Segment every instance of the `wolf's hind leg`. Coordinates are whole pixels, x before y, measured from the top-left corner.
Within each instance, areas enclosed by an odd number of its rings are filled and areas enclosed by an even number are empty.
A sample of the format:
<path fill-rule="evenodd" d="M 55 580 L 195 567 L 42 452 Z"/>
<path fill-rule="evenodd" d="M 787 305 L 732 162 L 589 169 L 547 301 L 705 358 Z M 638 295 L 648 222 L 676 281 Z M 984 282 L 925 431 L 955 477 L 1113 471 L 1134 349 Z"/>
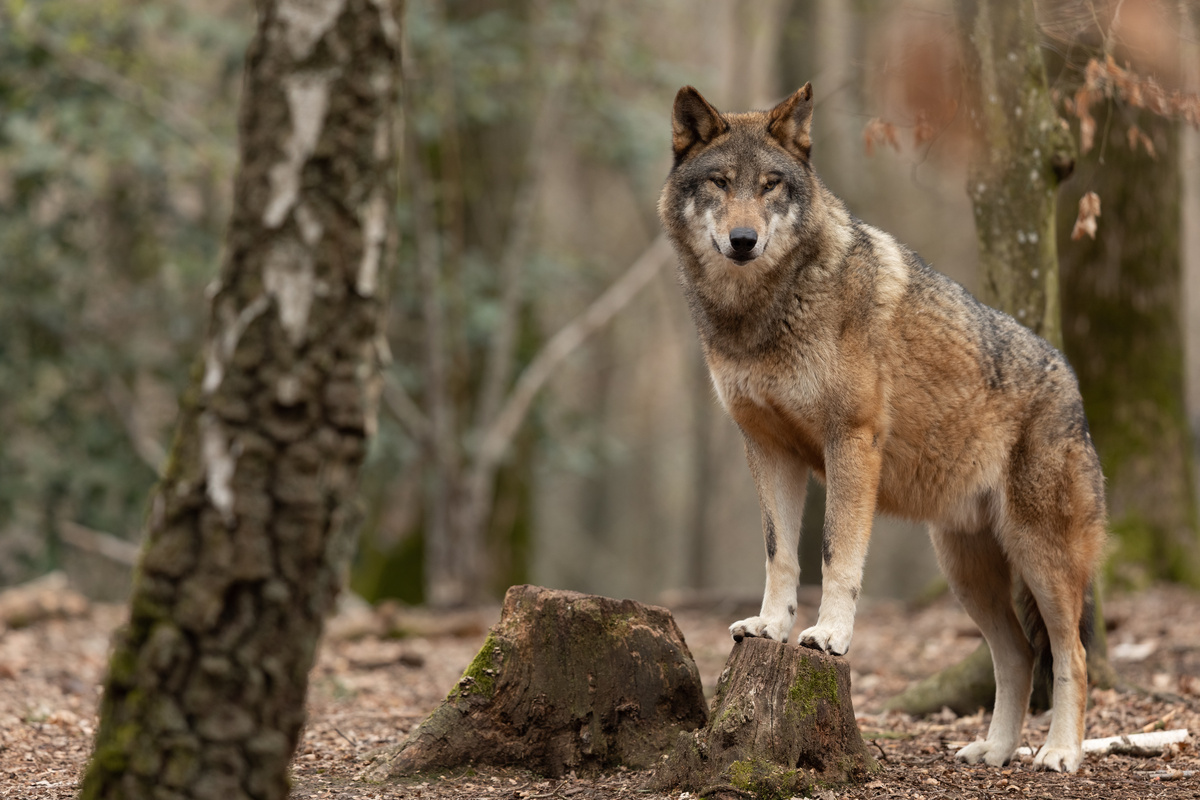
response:
<path fill-rule="evenodd" d="M 746 443 L 747 458 L 758 492 L 761 507 L 766 554 L 766 582 L 760 615 L 734 622 L 728 629 L 736 642 L 748 637 L 760 637 L 786 642 L 794 625 L 796 613 L 796 591 L 799 579 L 798 546 L 809 468 L 792 454 L 766 450 L 747 438 Z"/>
<path fill-rule="evenodd" d="M 1002 766 L 1011 760 L 1018 746 L 1031 691 L 1033 662 L 1031 649 L 1012 605 L 1012 577 L 1008 561 L 990 529 L 967 533 L 948 531 L 931 526 L 931 536 L 939 562 L 953 590 L 967 612 L 979 627 L 991 650 L 997 689 L 993 714 L 986 739 L 977 741 L 959 750 L 955 757 L 971 763 L 984 762 L 993 766 Z"/>
<path fill-rule="evenodd" d="M 1046 742 L 1033 758 L 1035 768 L 1064 772 L 1076 772 L 1082 761 L 1082 746 L 1087 693 L 1086 657 L 1079 630 L 1085 592 L 1089 579 L 1086 574 L 1073 575 L 1065 565 L 1070 559 L 1052 557 L 1033 561 L 1023 571 L 1023 578 L 1034 596 L 1049 637 L 1053 660 L 1052 720 Z"/>

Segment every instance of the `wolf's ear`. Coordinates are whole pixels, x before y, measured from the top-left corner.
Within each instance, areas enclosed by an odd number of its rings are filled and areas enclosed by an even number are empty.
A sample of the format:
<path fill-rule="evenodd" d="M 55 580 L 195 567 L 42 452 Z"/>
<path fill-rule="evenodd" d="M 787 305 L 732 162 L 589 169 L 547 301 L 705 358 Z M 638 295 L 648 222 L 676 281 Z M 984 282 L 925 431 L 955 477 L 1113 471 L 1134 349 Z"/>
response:
<path fill-rule="evenodd" d="M 685 86 L 678 91 L 674 102 L 672 124 L 673 132 L 672 141 L 676 164 L 682 161 L 688 151 L 697 145 L 707 143 L 728 129 L 729 125 L 715 108 L 704 99 L 696 89 L 690 86 Z"/>
<path fill-rule="evenodd" d="M 787 150 L 804 159 L 808 159 L 811 148 L 811 124 L 813 107 L 811 82 L 806 84 L 769 112 L 768 130 Z"/>

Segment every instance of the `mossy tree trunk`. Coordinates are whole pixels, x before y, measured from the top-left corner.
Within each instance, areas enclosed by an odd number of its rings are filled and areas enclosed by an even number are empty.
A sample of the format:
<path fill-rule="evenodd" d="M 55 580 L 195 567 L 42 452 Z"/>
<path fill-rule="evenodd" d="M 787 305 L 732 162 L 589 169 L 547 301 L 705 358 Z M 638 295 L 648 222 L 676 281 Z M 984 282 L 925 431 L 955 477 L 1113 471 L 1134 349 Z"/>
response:
<path fill-rule="evenodd" d="M 1200 550 L 1191 441 L 1185 405 L 1184 346 L 1182 319 L 1181 188 L 1179 124 L 1147 112 L 1136 113 L 1117 105 L 1122 123 L 1106 125 L 1093 150 L 1079 160 L 1078 190 L 1098 193 L 1103 209 L 1095 239 L 1083 238 L 1062 248 L 1063 283 L 1068 288 L 1063 305 L 1066 351 L 1079 377 L 1092 433 L 1106 474 L 1112 527 L 1118 549 L 1112 561 L 1117 578 L 1138 584 L 1153 580 L 1173 580 L 1200 587 Z M 1154 143 L 1155 157 L 1143 147 L 1131 148 L 1126 135 L 1132 122 Z M 1060 231 L 1068 230 L 1078 196 L 1064 196 Z"/>
<path fill-rule="evenodd" d="M 352 545 L 349 502 L 374 420 L 371 398 L 386 276 L 394 245 L 390 222 L 394 195 L 393 115 L 398 103 L 400 2 L 394 0 L 266 0 L 259 3 L 259 27 L 248 53 L 240 122 L 240 164 L 221 273 L 212 290 L 208 342 L 184 402 L 166 475 L 152 497 L 129 622 L 115 638 L 92 761 L 82 782 L 81 798 L 283 799 L 288 793 L 287 767 L 302 729 L 307 678 L 324 617 L 333 602 Z"/>
<path fill-rule="evenodd" d="M 961 0 L 959 10 L 967 86 L 965 94 L 967 110 L 975 140 L 968 176 L 968 192 L 973 202 L 980 259 L 980 300 L 1013 316 L 1056 347 L 1062 348 L 1055 218 L 1058 185 L 1074 163 L 1075 148 L 1067 127 L 1053 108 L 1041 54 L 1033 0 Z"/>

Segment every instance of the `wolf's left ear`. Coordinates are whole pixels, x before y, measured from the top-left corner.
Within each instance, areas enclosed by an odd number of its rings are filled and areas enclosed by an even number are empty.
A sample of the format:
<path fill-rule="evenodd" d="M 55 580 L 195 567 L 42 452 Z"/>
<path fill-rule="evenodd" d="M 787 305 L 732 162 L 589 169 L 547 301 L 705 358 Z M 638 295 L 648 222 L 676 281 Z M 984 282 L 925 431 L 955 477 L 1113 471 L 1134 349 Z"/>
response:
<path fill-rule="evenodd" d="M 680 163 L 688 152 L 697 145 L 706 144 L 729 128 L 728 124 L 717 110 L 703 98 L 694 87 L 686 86 L 679 90 L 674 101 L 672 123 L 673 132 L 672 141 L 676 164 Z"/>
<path fill-rule="evenodd" d="M 769 112 L 768 130 L 787 150 L 804 159 L 808 159 L 811 149 L 811 126 L 813 107 L 811 82 L 806 84 Z"/>

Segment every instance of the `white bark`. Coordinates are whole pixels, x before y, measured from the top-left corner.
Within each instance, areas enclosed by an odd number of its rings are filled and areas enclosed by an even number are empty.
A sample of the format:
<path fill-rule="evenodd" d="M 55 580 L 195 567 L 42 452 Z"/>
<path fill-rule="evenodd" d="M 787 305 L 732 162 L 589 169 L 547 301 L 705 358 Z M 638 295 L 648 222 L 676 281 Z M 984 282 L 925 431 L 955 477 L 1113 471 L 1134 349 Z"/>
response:
<path fill-rule="evenodd" d="M 282 237 L 270 251 L 264 269 L 264 288 L 275 300 L 278 308 L 280 323 L 293 347 L 299 347 L 306 337 L 308 321 L 316 286 L 315 268 L 311 249 L 288 237 Z"/>
<path fill-rule="evenodd" d="M 205 373 L 202 383 L 202 390 L 205 395 L 210 395 L 218 389 L 224 376 L 225 365 L 232 356 L 238 342 L 245 331 L 257 316 L 265 311 L 269 305 L 269 299 L 265 296 L 261 296 L 235 316 L 231 302 L 227 301 L 218 308 L 216 315 L 223 330 L 214 333 L 205 356 Z"/>
<path fill-rule="evenodd" d="M 364 249 L 356 281 L 356 292 L 363 297 L 371 297 L 377 291 L 379 267 L 387 232 L 387 217 L 389 210 L 388 202 L 380 191 L 376 191 L 360 212 L 360 219 L 363 227 Z"/>
<path fill-rule="evenodd" d="M 315 149 L 321 133 L 328 108 L 328 88 L 332 75 L 313 72 L 290 76 L 283 81 L 292 125 L 292 134 L 285 143 L 285 159 L 272 167 L 270 172 L 271 198 L 264 214 L 264 222 L 267 228 L 277 228 L 285 221 L 299 194 L 301 176 L 304 165 Z"/>
<path fill-rule="evenodd" d="M 232 481 L 236 465 L 235 459 L 231 453 L 224 428 L 213 413 L 205 411 L 199 418 L 202 454 L 206 478 L 206 493 L 209 500 L 228 526 L 234 522 L 234 496 Z"/>
<path fill-rule="evenodd" d="M 345 0 L 291 0 L 278 4 L 278 18 L 284 23 L 286 41 L 293 58 L 300 61 L 309 56 L 315 45 L 334 23 L 345 5 Z M 381 18 L 388 18 L 385 13 Z"/>

